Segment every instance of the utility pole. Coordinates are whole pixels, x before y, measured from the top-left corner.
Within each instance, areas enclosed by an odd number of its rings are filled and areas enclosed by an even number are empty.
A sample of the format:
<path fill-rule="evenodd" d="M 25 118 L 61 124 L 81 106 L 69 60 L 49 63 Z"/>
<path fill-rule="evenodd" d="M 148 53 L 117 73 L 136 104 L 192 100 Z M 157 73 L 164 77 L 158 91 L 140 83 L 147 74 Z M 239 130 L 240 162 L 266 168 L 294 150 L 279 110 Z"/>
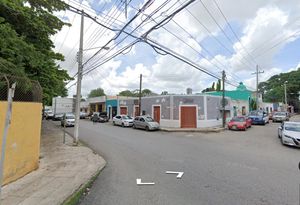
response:
<path fill-rule="evenodd" d="M 78 144 L 79 136 L 79 129 L 80 111 L 81 92 L 82 68 L 83 70 L 82 65 L 83 47 L 83 39 L 84 21 L 84 12 L 82 9 L 81 18 L 80 39 L 79 49 L 78 56 L 78 65 L 77 84 L 76 100 L 75 105 L 75 118 L 74 137 L 74 144 L 76 145 Z"/>
<path fill-rule="evenodd" d="M 225 105 L 225 81 L 226 75 L 224 69 L 222 72 L 222 124 L 223 128 L 225 128 L 226 120 Z"/>
<path fill-rule="evenodd" d="M 287 111 L 288 104 L 287 101 L 287 88 L 286 87 L 287 81 L 284 82 L 284 87 L 285 101 L 285 111 Z"/>
<path fill-rule="evenodd" d="M 142 74 L 140 74 L 140 80 L 139 95 L 139 115 L 142 115 L 141 107 L 141 103 L 142 91 Z"/>
<path fill-rule="evenodd" d="M 258 90 L 258 86 L 259 82 L 258 75 L 262 73 L 264 73 L 264 71 L 259 71 L 258 66 L 258 65 L 256 65 L 256 72 L 255 72 L 251 74 L 256 74 L 256 107 L 257 111 L 259 107 L 258 104 L 258 96 L 259 98 Z"/>

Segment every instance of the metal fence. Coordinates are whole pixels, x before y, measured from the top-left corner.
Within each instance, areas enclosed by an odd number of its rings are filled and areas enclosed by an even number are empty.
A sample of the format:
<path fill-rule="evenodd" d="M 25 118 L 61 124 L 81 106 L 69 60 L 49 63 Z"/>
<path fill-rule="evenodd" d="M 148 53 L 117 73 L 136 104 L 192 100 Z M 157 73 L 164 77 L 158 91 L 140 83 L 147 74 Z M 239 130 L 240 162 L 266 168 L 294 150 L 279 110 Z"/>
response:
<path fill-rule="evenodd" d="M 42 89 L 39 83 L 39 82 L 26 78 L 3 74 L 0 73 L 0 101 L 6 101 L 8 96 L 8 91 L 12 84 L 16 82 L 16 87 L 14 97 L 14 102 L 18 101 L 21 102 L 42 102 Z"/>

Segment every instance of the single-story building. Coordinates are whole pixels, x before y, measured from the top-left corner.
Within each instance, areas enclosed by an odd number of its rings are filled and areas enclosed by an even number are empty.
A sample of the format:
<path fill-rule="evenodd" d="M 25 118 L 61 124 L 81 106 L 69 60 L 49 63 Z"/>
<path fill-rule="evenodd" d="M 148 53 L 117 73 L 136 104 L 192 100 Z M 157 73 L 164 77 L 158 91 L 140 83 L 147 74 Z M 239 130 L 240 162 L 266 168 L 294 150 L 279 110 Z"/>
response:
<path fill-rule="evenodd" d="M 102 112 L 106 111 L 106 96 L 102 96 L 98 97 L 88 98 L 87 101 L 89 104 L 89 112 L 90 114 L 94 112 Z"/>
<path fill-rule="evenodd" d="M 138 98 L 134 97 L 118 96 L 108 96 L 106 102 L 107 112 L 111 120 L 114 116 L 115 116 L 119 114 L 131 115 L 133 117 L 138 115 Z M 132 114 L 129 113 L 134 113 Z"/>
<path fill-rule="evenodd" d="M 229 91 L 225 90 L 225 97 L 229 97 L 231 100 L 231 104 L 232 116 L 245 115 L 247 115 L 251 109 L 250 102 L 252 98 L 253 94 L 253 92 L 247 89 L 245 85 L 241 82 L 240 82 L 238 87 L 234 90 Z M 217 96 L 222 96 L 223 92 L 221 91 L 213 91 L 211 92 L 207 92 L 207 94 Z"/>
<path fill-rule="evenodd" d="M 203 94 L 201 95 L 173 95 L 151 96 L 142 98 L 141 106 L 142 114 L 147 114 L 153 117 L 155 121 L 159 122 L 162 127 L 187 128 L 192 128 L 209 127 L 220 126 L 222 123 L 222 97 Z M 138 115 L 138 99 L 125 99 L 119 101 L 119 110 L 120 114 L 125 114 L 129 115 L 133 117 Z M 227 105 L 225 106 L 226 117 L 229 118 L 231 117 L 230 104 L 230 99 L 226 98 Z"/>

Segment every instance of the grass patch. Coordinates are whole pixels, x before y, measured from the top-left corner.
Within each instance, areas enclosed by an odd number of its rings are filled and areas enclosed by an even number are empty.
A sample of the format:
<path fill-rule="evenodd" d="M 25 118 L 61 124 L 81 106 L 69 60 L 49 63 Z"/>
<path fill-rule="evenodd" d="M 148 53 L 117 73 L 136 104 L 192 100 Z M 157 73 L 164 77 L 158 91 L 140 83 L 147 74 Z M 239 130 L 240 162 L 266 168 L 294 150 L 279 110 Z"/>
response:
<path fill-rule="evenodd" d="M 61 204 L 64 205 L 77 205 L 82 197 L 85 195 L 92 186 L 94 182 L 97 178 L 101 172 L 105 167 L 104 168 L 98 171 L 86 184 L 82 186 L 69 197 Z"/>

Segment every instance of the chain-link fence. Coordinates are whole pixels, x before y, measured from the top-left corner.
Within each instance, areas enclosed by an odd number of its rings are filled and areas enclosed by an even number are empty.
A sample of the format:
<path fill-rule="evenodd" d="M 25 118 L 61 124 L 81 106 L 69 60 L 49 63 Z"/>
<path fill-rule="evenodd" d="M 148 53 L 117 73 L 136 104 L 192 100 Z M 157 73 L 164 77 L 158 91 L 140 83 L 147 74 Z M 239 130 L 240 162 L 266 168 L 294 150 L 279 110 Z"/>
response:
<path fill-rule="evenodd" d="M 0 101 L 6 101 L 8 96 L 8 90 L 14 82 L 15 84 L 16 82 L 16 87 L 14 95 L 13 101 L 30 102 L 42 102 L 42 89 L 40 85 L 37 81 L 30 80 L 27 78 L 3 74 L 0 73 Z"/>

